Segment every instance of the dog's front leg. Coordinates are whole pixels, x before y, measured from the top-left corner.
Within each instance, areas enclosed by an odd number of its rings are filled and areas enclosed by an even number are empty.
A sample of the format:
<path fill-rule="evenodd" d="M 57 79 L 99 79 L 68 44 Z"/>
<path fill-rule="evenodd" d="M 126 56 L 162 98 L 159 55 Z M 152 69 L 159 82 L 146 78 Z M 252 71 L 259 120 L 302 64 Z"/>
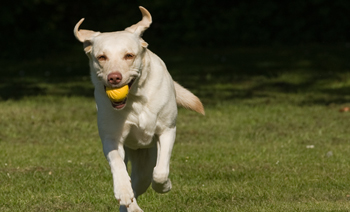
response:
<path fill-rule="evenodd" d="M 156 192 L 161 193 L 165 193 L 171 190 L 172 185 L 170 179 L 168 178 L 169 174 L 169 169 L 171 154 L 175 140 L 176 132 L 176 127 L 172 127 L 174 128 L 169 128 L 164 131 L 159 137 L 157 144 L 157 149 L 158 153 L 156 166 L 155 167 L 153 171 L 153 176 L 152 187 Z"/>
<path fill-rule="evenodd" d="M 115 197 L 119 202 L 121 206 L 129 207 L 130 204 L 135 201 L 134 194 L 132 189 L 130 177 L 129 177 L 126 166 L 124 162 L 124 154 L 125 156 L 124 150 L 121 144 L 117 145 L 115 141 L 111 140 L 103 140 L 103 150 L 106 157 L 109 163 L 113 177 L 114 193 Z"/>

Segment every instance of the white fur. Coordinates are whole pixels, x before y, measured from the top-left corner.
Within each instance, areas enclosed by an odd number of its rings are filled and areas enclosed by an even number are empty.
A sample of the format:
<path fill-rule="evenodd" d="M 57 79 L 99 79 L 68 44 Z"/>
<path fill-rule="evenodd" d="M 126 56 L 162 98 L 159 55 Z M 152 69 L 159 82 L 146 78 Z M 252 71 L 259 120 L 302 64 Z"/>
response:
<path fill-rule="evenodd" d="M 103 151 L 110 165 L 113 177 L 114 193 L 121 206 L 120 211 L 142 211 L 136 202 L 136 198 L 147 190 L 151 183 L 154 190 L 160 193 L 168 192 L 171 188 L 171 183 L 169 177 L 169 166 L 172 149 L 175 141 L 177 110 L 175 85 L 182 93 L 181 97 L 198 98 L 179 85 L 174 83 L 163 61 L 156 55 L 146 48 L 147 44 L 141 37 L 143 31 L 147 29 L 151 22 L 151 17 L 147 10 L 140 7 L 143 17 L 142 21 L 122 31 L 106 33 L 101 33 L 88 30 L 78 30 L 83 19 L 78 23 L 74 30 L 77 39 L 84 43 L 84 49 L 89 58 L 91 76 L 95 89 L 94 93 L 98 111 L 98 127 L 103 146 Z M 105 86 L 116 87 L 122 87 L 134 79 L 135 80 L 130 89 L 125 107 L 118 110 L 113 107 L 105 92 Z M 122 81 L 117 85 L 110 85 L 106 76 L 115 71 L 122 73 Z M 131 180 L 128 174 L 125 163 L 129 159 L 132 164 Z M 101 61 L 97 58 L 101 55 L 107 56 L 107 60 Z M 126 54 L 134 55 L 133 59 L 125 59 Z M 187 102 L 183 98 L 181 102 Z"/>

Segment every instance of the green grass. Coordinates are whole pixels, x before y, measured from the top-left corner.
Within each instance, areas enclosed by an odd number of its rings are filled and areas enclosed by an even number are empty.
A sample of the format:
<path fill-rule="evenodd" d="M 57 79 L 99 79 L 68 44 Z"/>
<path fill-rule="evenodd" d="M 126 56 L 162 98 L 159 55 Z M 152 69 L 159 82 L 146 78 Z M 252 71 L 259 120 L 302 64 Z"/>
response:
<path fill-rule="evenodd" d="M 183 109 L 179 110 L 177 139 L 174 149 L 171 164 L 172 191 L 162 196 L 150 189 L 137 201 L 145 211 L 319 211 L 350 211 L 350 147 L 350 113 L 342 113 L 338 110 L 350 104 L 350 50 L 340 46 L 300 46 L 291 48 L 244 48 L 217 50 L 184 50 L 177 52 L 159 51 L 159 55 L 164 59 L 174 78 L 199 96 L 207 108 L 205 117 Z M 66 57 L 59 61 L 53 58 L 46 61 L 25 61 L 21 63 L 4 63 L 7 69 L 1 70 L 0 89 L 0 189 L 0 211 L 118 211 L 118 204 L 113 195 L 111 175 L 108 164 L 103 155 L 96 125 L 96 111 L 92 95 L 93 89 L 88 76 L 87 60 L 82 51 L 73 54 L 79 57 Z"/>

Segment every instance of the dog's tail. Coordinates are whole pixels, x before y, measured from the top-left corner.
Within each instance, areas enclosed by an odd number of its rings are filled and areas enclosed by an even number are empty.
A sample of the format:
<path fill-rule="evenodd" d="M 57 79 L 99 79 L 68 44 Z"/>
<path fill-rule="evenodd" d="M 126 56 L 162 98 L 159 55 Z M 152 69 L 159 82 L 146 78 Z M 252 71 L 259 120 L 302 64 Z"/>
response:
<path fill-rule="evenodd" d="M 199 99 L 199 98 L 183 87 L 176 82 L 174 80 L 174 84 L 176 93 L 176 101 L 178 105 L 184 107 L 184 108 L 192 110 L 199 113 L 203 115 L 205 115 L 204 107 Z"/>

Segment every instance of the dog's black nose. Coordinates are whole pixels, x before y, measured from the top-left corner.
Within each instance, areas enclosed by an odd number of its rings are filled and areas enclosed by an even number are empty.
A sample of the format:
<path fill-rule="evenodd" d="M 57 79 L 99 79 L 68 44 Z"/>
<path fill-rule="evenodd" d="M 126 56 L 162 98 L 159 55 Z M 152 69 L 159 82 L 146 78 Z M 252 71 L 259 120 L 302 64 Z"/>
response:
<path fill-rule="evenodd" d="M 116 85 L 120 83 L 122 81 L 122 77 L 121 73 L 117 71 L 118 72 L 113 72 L 109 74 L 107 78 L 109 83 L 112 85 Z"/>

